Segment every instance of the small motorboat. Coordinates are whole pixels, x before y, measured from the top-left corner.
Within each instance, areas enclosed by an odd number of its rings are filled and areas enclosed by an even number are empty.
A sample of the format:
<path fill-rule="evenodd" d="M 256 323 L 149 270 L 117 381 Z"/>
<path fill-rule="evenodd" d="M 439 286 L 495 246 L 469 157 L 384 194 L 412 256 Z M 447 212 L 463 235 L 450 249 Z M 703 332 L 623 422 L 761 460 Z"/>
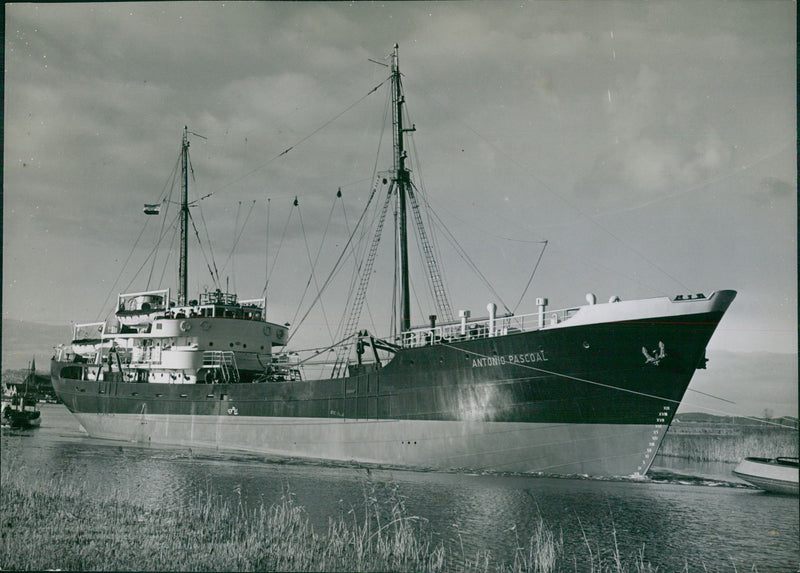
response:
<path fill-rule="evenodd" d="M 799 495 L 798 480 L 800 473 L 800 458 L 778 457 L 773 459 L 756 457 L 747 457 L 733 470 L 734 474 L 741 479 L 761 489 L 770 492 L 793 495 Z"/>

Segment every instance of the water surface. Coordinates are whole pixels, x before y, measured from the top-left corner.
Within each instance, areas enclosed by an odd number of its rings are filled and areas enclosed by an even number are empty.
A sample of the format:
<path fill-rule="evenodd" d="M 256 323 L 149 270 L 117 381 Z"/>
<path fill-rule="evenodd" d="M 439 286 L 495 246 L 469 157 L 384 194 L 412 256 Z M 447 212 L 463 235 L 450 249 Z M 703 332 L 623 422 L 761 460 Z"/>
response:
<path fill-rule="evenodd" d="M 556 478 L 513 474 L 481 474 L 425 472 L 280 459 L 247 454 L 150 446 L 90 439 L 63 406 L 44 405 L 42 426 L 35 430 L 2 430 L 3 464 L 13 459 L 13 469 L 34 480 L 49 475 L 89 485 L 99 498 L 121 495 L 143 506 L 180 507 L 208 494 L 236 503 L 275 503 L 288 490 L 303 507 L 319 533 L 326 531 L 328 516 L 363 516 L 365 495 L 387 501 L 394 490 L 404 499 L 407 513 L 427 520 L 426 529 L 458 560 L 473 558 L 476 552 L 490 550 L 494 559 L 512 562 L 517 545 L 527 545 L 540 514 L 551 529 L 563 538 L 567 560 L 561 567 L 566 571 L 583 570 L 592 559 L 609 558 L 616 544 L 623 559 L 629 562 L 643 549 L 645 560 L 661 571 L 752 571 L 800 571 L 800 512 L 797 498 L 767 494 L 746 485 L 730 473 L 735 464 L 696 464 L 672 458 L 657 458 L 651 475 L 645 480 L 601 480 Z"/>

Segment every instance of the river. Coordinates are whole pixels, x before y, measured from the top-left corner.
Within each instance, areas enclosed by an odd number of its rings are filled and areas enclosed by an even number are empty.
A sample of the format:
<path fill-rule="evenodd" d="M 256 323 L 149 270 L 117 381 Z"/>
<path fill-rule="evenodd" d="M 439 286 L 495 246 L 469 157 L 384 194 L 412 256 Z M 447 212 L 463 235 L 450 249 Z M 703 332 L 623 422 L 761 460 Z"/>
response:
<path fill-rule="evenodd" d="M 477 551 L 489 550 L 496 561 L 512 562 L 517 544 L 526 545 L 540 514 L 551 530 L 562 536 L 568 563 L 561 563 L 565 571 L 586 570 L 591 550 L 595 558 L 606 556 L 617 546 L 623 559 L 629 562 L 643 550 L 645 560 L 661 571 L 800 571 L 800 512 L 797 498 L 763 493 L 744 484 L 731 474 L 733 464 L 698 464 L 672 458 L 657 458 L 650 475 L 644 480 L 606 480 L 551 478 L 514 474 L 476 474 L 409 471 L 269 458 L 246 454 L 159 447 L 90 439 L 63 405 L 43 405 L 43 426 L 34 430 L 2 430 L 3 461 L 14 459 L 14 469 L 34 480 L 41 476 L 56 476 L 89 484 L 97 496 L 124 496 L 144 506 L 174 506 L 196 502 L 199 494 L 210 494 L 246 504 L 273 503 L 288 489 L 320 533 L 325 531 L 328 517 L 363 510 L 365 495 L 387 496 L 394 487 L 405 500 L 407 513 L 426 519 L 426 529 L 457 557 L 472 558 Z"/>

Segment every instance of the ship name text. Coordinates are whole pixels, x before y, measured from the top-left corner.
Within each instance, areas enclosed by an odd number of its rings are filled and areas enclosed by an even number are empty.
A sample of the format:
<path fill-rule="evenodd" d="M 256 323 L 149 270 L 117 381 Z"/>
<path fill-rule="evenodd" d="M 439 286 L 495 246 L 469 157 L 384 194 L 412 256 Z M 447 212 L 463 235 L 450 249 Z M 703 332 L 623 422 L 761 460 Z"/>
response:
<path fill-rule="evenodd" d="M 478 358 L 473 358 L 472 363 L 472 368 L 479 367 L 496 366 L 510 364 L 526 364 L 549 361 L 544 350 L 536 352 L 512 354 L 499 356 L 486 356 Z"/>

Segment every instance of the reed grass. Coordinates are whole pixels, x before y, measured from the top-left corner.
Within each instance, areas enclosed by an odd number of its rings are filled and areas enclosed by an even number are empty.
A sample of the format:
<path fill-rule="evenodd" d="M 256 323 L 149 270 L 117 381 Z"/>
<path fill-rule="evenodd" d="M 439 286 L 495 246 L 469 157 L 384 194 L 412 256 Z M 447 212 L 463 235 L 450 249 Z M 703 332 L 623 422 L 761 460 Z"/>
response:
<path fill-rule="evenodd" d="M 397 485 L 364 482 L 364 506 L 329 517 L 325 532 L 316 532 L 305 510 L 287 488 L 274 503 L 248 506 L 241 498 L 227 501 L 210 491 L 200 491 L 194 501 L 171 508 L 143 507 L 125 493 L 100 499 L 89 484 L 75 482 L 61 475 L 25 479 L 9 456 L 4 456 L 0 489 L 1 538 L 0 543 L 0 568 L 4 570 L 60 570 L 241 571 L 482 571 L 547 573 L 567 569 L 596 572 L 629 572 L 646 573 L 653 570 L 641 552 L 625 560 L 618 551 L 615 532 L 612 550 L 589 547 L 589 569 L 584 554 L 579 559 L 564 555 L 562 535 L 551 530 L 540 516 L 529 539 L 521 539 L 513 527 L 516 551 L 510 560 L 497 560 L 490 551 L 479 551 L 472 557 L 435 539 L 423 517 L 409 515 Z"/>
<path fill-rule="evenodd" d="M 766 457 L 776 457 L 781 456 L 798 457 L 798 430 L 757 426 L 734 426 L 729 433 L 715 433 L 713 428 L 706 428 L 691 433 L 683 431 L 680 433 L 668 431 L 658 452 L 662 456 L 685 458 L 696 461 L 725 462 L 737 462 L 749 456 Z"/>

